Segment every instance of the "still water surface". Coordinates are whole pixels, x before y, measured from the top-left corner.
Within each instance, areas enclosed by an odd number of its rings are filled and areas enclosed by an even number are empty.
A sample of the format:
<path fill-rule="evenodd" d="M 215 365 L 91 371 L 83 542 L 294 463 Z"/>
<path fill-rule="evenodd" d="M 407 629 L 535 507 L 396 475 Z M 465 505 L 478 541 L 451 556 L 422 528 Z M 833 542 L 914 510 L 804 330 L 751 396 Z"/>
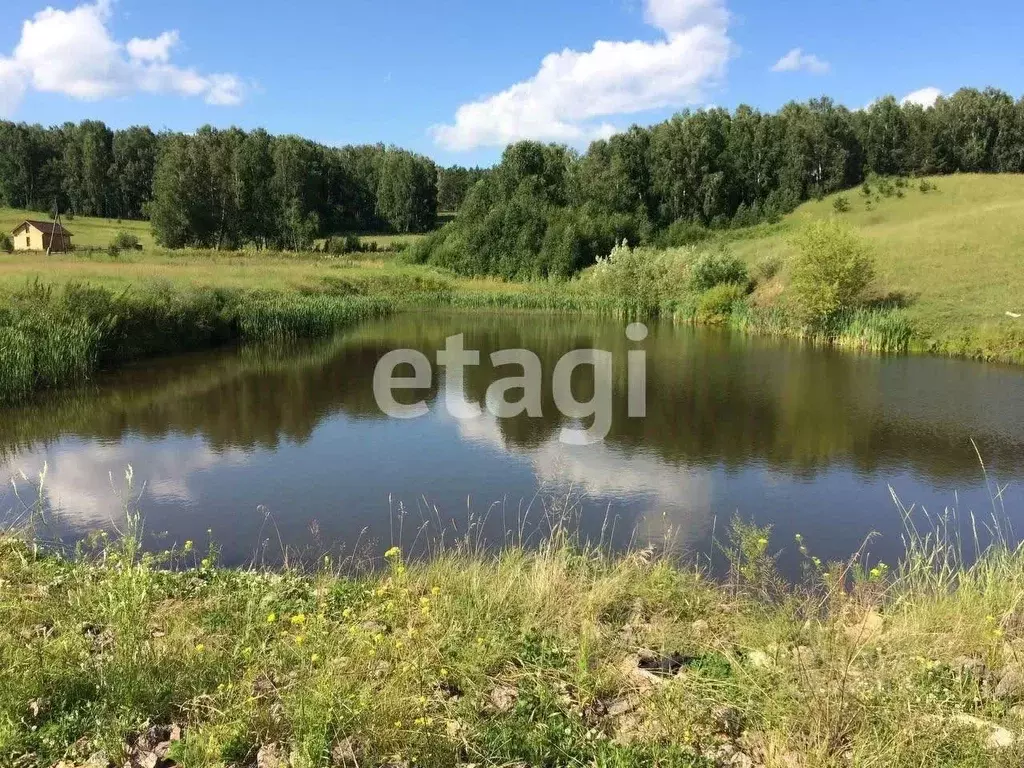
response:
<path fill-rule="evenodd" d="M 625 322 L 542 314 L 406 314 L 365 324 L 334 339 L 306 345 L 230 350 L 151 363 L 105 377 L 92 389 L 0 414 L 0 467 L 6 476 L 35 475 L 48 463 L 44 493 L 52 535 L 69 540 L 122 522 L 116 489 L 130 463 L 152 547 L 205 539 L 210 529 L 229 565 L 278 552 L 282 544 L 312 551 L 379 552 L 394 542 L 418 546 L 441 528 L 465 533 L 469 516 L 484 520 L 482 536 L 499 543 L 506 528 L 526 537 L 545 530 L 545 517 L 568 507 L 580 516 L 583 534 L 619 545 L 663 542 L 669 532 L 681 548 L 706 553 L 735 513 L 772 526 L 785 571 L 796 572 L 793 537 L 798 532 L 821 559 L 847 557 L 873 531 L 872 555 L 893 562 L 900 556 L 903 523 L 889 492 L 934 514 L 953 506 L 989 519 L 996 488 L 1010 520 L 1024 523 L 1024 370 L 934 358 L 859 355 L 656 323 L 642 346 L 648 353 L 648 418 L 627 419 L 626 364 Z M 523 348 L 537 352 L 545 366 L 544 418 L 457 420 L 444 409 L 440 370 L 436 366 L 428 416 L 410 421 L 388 420 L 378 409 L 372 391 L 373 371 L 382 354 L 397 348 L 416 348 L 433 360 L 448 335 L 464 333 L 466 348 L 480 350 L 484 366 L 468 370 L 465 396 L 482 404 L 488 384 L 515 371 L 491 369 L 486 355 L 498 349 Z M 549 378 L 560 355 L 577 348 L 607 349 L 615 354 L 614 423 L 604 444 L 573 448 L 557 440 L 564 423 L 553 404 Z M 9 484 L 0 512 L 19 507 Z M 972 440 L 988 466 L 987 485 Z M 18 476 L 23 499 L 34 490 Z"/>

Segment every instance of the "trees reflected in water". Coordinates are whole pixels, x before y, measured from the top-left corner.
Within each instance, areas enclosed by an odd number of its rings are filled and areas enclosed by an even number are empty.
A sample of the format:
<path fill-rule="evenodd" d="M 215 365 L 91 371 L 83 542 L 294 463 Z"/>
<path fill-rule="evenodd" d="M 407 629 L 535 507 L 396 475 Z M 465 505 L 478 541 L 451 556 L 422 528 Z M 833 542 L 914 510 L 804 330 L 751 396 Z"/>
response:
<path fill-rule="evenodd" d="M 989 465 L 1006 473 L 1019 474 L 1024 463 L 1024 373 L 1014 369 L 932 358 L 888 358 L 857 355 L 668 325 L 654 325 L 645 343 L 634 344 L 625 339 L 625 322 L 548 314 L 415 313 L 370 322 L 334 339 L 301 346 L 248 348 L 155 362 L 104 378 L 91 389 L 56 396 L 4 414 L 0 429 L 0 446 L 7 453 L 72 437 L 116 442 L 132 435 L 155 439 L 171 434 L 199 436 L 215 451 L 273 449 L 285 441 L 303 443 L 331 416 L 382 421 L 372 390 L 373 370 L 384 353 L 399 348 L 418 349 L 433 361 L 449 335 L 465 333 L 465 348 L 481 350 L 481 366 L 466 369 L 466 397 L 484 406 L 485 392 L 494 379 L 519 373 L 513 368 L 492 369 L 489 352 L 523 347 L 537 354 L 544 365 L 543 417 L 498 420 L 501 442 L 508 451 L 531 452 L 554 440 L 563 424 L 551 392 L 551 375 L 558 359 L 572 349 L 592 347 L 612 351 L 615 361 L 610 447 L 654 455 L 669 465 L 743 467 L 759 465 L 801 477 L 840 464 L 865 473 L 911 469 L 940 484 L 979 476 L 972 438 Z M 626 351 L 643 347 L 648 355 L 647 418 L 627 417 Z M 432 411 L 443 413 L 442 370 L 435 365 L 432 385 L 426 393 L 398 393 L 399 399 L 426 399 Z M 579 399 L 591 397 L 594 384 L 584 368 L 573 383 Z"/>

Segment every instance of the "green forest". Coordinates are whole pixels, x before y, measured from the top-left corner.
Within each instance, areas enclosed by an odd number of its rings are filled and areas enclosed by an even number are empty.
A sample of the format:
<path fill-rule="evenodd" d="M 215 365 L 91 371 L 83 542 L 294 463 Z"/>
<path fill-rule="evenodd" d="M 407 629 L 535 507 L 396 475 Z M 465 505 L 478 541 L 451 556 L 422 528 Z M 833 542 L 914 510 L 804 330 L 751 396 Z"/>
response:
<path fill-rule="evenodd" d="M 52 127 L 0 121 L 0 206 L 41 211 L 124 220 L 151 220 L 158 243 L 168 247 L 273 247 L 279 249 L 307 249 L 314 239 L 340 232 L 421 232 L 434 228 L 438 211 L 456 211 L 470 188 L 485 173 L 481 168 L 438 168 L 430 159 L 383 145 L 329 147 L 294 136 L 275 137 L 262 130 L 216 129 L 206 125 L 194 134 L 156 133 L 146 126 L 114 131 L 98 120 Z"/>
<path fill-rule="evenodd" d="M 114 131 L 95 120 L 52 128 L 0 122 L 0 205 L 49 211 L 55 206 L 70 214 L 151 220 L 156 241 L 166 247 L 309 249 L 317 239 L 341 232 L 428 232 L 436 227 L 438 211 L 462 210 L 464 214 L 417 246 L 411 258 L 468 274 L 523 278 L 565 277 L 578 273 L 623 240 L 671 247 L 695 241 L 711 230 L 775 220 L 803 201 L 855 186 L 874 176 L 910 176 L 973 172 L 1024 172 L 1024 100 L 991 88 L 963 89 L 927 108 L 885 97 L 864 110 L 851 110 L 826 97 L 788 105 L 771 114 L 748 107 L 684 112 L 649 128 L 637 127 L 591 145 L 584 154 L 562 145 L 521 142 L 508 147 L 495 169 L 440 168 L 429 158 L 385 145 L 331 147 L 293 136 L 275 137 L 262 130 L 203 128 L 193 134 L 156 133 L 143 126 Z"/>

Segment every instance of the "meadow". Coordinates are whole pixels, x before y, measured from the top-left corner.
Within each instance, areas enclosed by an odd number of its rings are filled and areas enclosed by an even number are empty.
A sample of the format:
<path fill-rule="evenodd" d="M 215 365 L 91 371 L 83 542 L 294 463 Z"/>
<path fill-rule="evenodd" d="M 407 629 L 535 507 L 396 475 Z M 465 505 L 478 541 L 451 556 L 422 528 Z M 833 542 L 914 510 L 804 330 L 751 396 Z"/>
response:
<path fill-rule="evenodd" d="M 278 570 L 218 568 L 216 542 L 190 542 L 158 554 L 142 554 L 128 470 L 123 536 L 114 540 L 101 536 L 63 553 L 35 545 L 31 526 L 0 539 L 0 664 L 0 762 L 6 765 L 175 765 L 184 768 L 220 766 L 450 766 L 457 765 L 826 767 L 830 766 L 1019 765 L 1024 756 L 1024 628 L 1019 619 L 1019 596 L 1024 588 L 1024 552 L 999 542 L 968 566 L 958 539 L 944 536 L 941 519 L 919 535 L 908 518 L 908 557 L 893 568 L 858 555 L 843 563 L 821 563 L 808 541 L 772 542 L 770 531 L 736 521 L 716 555 L 731 564 L 725 581 L 653 549 L 613 556 L 579 542 L 555 517 L 550 538 L 485 551 L 471 534 L 416 561 L 392 547 L 382 561 L 325 554 Z M 773 567 L 779 545 L 800 549 L 807 575 L 795 586 L 781 580 Z"/>

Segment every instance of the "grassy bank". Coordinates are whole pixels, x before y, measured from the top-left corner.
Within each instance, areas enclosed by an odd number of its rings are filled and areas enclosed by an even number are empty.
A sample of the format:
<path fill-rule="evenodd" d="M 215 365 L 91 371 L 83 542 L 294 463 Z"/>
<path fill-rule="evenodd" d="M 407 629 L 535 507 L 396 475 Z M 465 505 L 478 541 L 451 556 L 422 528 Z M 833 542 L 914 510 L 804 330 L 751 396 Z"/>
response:
<path fill-rule="evenodd" d="M 380 300 L 358 296 L 340 296 L 202 288 L 180 289 L 157 285 L 118 292 L 105 288 L 73 285 L 58 287 L 35 283 L 9 294 L 0 312 L 0 404 L 14 404 L 42 390 L 84 383 L 98 372 L 130 361 L 229 343 L 323 336 L 356 321 L 384 313 L 388 307 Z"/>
<path fill-rule="evenodd" d="M 912 538 L 907 560 L 899 568 L 821 565 L 806 551 L 807 581 L 794 587 L 775 576 L 769 532 L 738 524 L 725 550 L 733 566 L 723 583 L 645 550 L 615 557 L 579 548 L 558 534 L 540 548 L 486 554 L 469 545 L 438 553 L 428 562 L 407 562 L 396 548 L 368 570 L 326 559 L 307 572 L 219 569 L 214 548 L 187 543 L 160 556 L 140 554 L 133 536 L 80 548 L 75 557 L 56 557 L 11 537 L 0 540 L 0 664 L 0 764 L 120 766 L 130 756 L 140 765 L 217 766 L 451 766 L 455 765 L 606 766 L 1017 766 L 1024 757 L 1024 631 L 1018 607 L 1024 590 L 1024 553 L 999 546 L 967 568 L 943 540 Z"/>

